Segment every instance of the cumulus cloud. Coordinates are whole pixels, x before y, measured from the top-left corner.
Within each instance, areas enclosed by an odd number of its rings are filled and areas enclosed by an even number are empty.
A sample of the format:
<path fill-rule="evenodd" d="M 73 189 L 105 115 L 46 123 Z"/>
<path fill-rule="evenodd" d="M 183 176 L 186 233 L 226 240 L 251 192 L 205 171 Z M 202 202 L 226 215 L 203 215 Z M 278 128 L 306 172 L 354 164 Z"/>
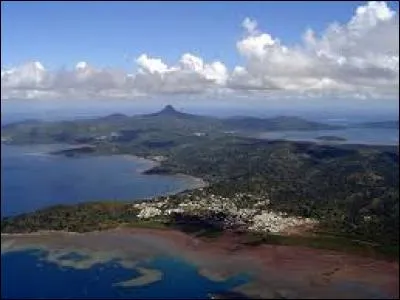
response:
<path fill-rule="evenodd" d="M 309 91 L 315 90 L 375 94 L 386 93 L 394 95 L 398 93 L 399 67 L 398 56 L 399 30 L 398 15 L 391 11 L 384 2 L 369 2 L 364 6 L 357 8 L 355 14 L 348 23 L 341 25 L 333 22 L 318 38 L 311 28 L 305 31 L 302 44 L 291 48 L 285 46 L 276 38 L 267 33 L 257 32 L 255 27 L 248 26 L 249 21 L 245 22 L 244 26 L 248 31 L 248 35 L 236 45 L 239 53 L 246 58 L 246 65 L 242 67 L 236 67 L 230 79 L 230 85 L 241 89 L 252 88 L 267 89 L 271 88 L 286 90 Z"/>
<path fill-rule="evenodd" d="M 257 21 L 251 19 L 247 17 L 243 20 L 242 25 L 242 27 L 247 30 L 248 33 L 251 34 L 255 34 L 257 29 L 258 25 Z"/>
<path fill-rule="evenodd" d="M 228 76 L 228 71 L 224 64 L 218 61 L 207 64 L 200 58 L 191 54 L 187 53 L 181 56 L 179 63 L 173 66 L 168 66 L 159 58 L 150 58 L 145 54 L 141 55 L 137 60 L 139 68 L 137 73 L 131 77 L 130 86 L 133 89 L 137 89 L 149 93 L 198 93 L 224 85 Z"/>
<path fill-rule="evenodd" d="M 244 30 L 244 35 L 236 44 L 236 49 L 244 60 L 244 64 L 229 71 L 222 61 L 206 62 L 201 58 L 189 53 L 184 53 L 176 64 L 169 65 L 160 58 L 142 54 L 136 60 L 136 68 L 131 74 L 115 69 L 99 69 L 81 61 L 71 70 L 47 71 L 40 62 L 30 62 L 19 67 L 1 70 L 1 87 L 2 99 L 15 98 L 73 97 L 78 98 L 129 98 L 141 95 L 162 94 L 226 92 L 230 95 L 243 92 L 257 92 L 265 95 L 282 91 L 288 94 L 319 96 L 336 94 L 361 98 L 366 97 L 398 97 L 399 85 L 399 16 L 383 2 L 372 1 L 356 9 L 353 16 L 345 24 L 333 23 L 318 35 L 311 28 L 305 29 L 300 44 L 288 47 L 277 37 L 260 29 L 257 21 L 246 17 L 241 24 Z"/>

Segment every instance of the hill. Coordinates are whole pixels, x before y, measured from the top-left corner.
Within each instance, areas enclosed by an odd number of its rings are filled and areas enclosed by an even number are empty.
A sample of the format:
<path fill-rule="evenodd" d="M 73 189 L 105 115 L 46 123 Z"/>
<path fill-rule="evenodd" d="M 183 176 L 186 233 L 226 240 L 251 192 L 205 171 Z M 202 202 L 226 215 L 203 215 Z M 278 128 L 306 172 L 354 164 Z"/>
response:
<path fill-rule="evenodd" d="M 2 140 L 6 140 L 10 143 L 20 144 L 33 143 L 85 143 L 99 141 L 116 141 L 116 136 L 125 136 L 129 133 L 129 140 L 140 139 L 153 139 L 172 140 L 176 139 L 198 137 L 206 135 L 214 137 L 222 136 L 227 132 L 238 132 L 246 134 L 250 134 L 265 131 L 294 130 L 340 129 L 340 127 L 305 120 L 298 117 L 281 117 L 265 119 L 247 117 L 222 119 L 213 117 L 190 114 L 177 111 L 173 106 L 169 105 L 157 113 L 131 116 L 120 114 L 114 114 L 104 117 L 83 120 L 50 122 L 43 122 L 35 120 L 21 122 L 2 126 Z"/>
<path fill-rule="evenodd" d="M 204 229 L 244 228 L 248 230 L 258 222 L 259 228 L 270 228 L 279 217 L 276 213 L 281 212 L 297 218 L 316 220 L 319 225 L 312 231 L 319 236 L 340 237 L 340 244 L 335 244 L 339 249 L 344 239 L 357 240 L 394 254 L 399 243 L 399 155 L 397 147 L 381 147 L 353 145 L 321 145 L 305 142 L 270 141 L 231 136 L 224 136 L 216 138 L 195 138 L 167 145 L 156 145 L 154 140 L 145 140 L 142 144 L 100 143 L 91 148 L 77 149 L 58 153 L 65 155 L 132 154 L 150 158 L 160 154 L 165 160 L 145 174 L 172 174 L 181 173 L 202 178 L 209 183 L 209 187 L 196 191 L 187 191 L 177 195 L 158 198 L 164 210 L 181 208 L 180 203 L 186 203 L 194 207 L 193 212 L 189 211 L 173 220 L 162 216 L 147 221 L 168 222 L 175 226 L 193 227 L 200 231 Z M 123 224 L 142 225 L 137 216 L 144 207 L 133 204 L 119 204 L 121 211 L 117 214 L 112 203 L 51 208 L 34 213 L 2 220 L 2 232 L 20 232 L 41 230 L 71 230 L 87 231 L 114 228 Z M 142 205 L 158 207 L 152 200 Z M 257 215 L 267 218 L 262 223 Z M 271 210 L 276 216 L 270 220 Z M 288 224 L 284 222 L 278 226 Z"/>

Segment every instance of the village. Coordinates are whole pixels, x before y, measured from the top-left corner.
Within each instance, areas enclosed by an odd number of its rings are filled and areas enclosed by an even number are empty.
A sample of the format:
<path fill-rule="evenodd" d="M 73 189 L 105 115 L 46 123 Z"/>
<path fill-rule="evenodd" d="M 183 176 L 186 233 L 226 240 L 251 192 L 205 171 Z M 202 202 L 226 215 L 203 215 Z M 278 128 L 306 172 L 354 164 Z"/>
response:
<path fill-rule="evenodd" d="M 236 228 L 241 228 L 248 231 L 257 232 L 284 233 L 296 228 L 301 227 L 311 228 L 318 223 L 315 219 L 290 216 L 283 212 L 277 212 L 269 209 L 270 199 L 257 195 L 238 193 L 231 198 L 227 198 L 209 193 L 201 189 L 194 192 L 190 192 L 177 195 L 155 198 L 150 201 L 144 201 L 140 203 L 133 204 L 133 207 L 140 212 L 136 215 L 140 219 L 145 219 L 149 220 L 164 216 L 178 215 L 187 216 L 196 216 L 200 218 L 212 218 L 212 216 L 218 216 L 223 229 Z"/>

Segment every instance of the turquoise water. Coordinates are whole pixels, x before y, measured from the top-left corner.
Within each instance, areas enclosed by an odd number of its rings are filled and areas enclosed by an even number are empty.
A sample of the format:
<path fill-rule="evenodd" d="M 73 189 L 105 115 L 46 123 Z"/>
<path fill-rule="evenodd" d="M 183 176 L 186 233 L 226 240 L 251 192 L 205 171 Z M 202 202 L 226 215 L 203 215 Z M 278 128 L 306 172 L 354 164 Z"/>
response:
<path fill-rule="evenodd" d="M 2 298 L 103 298 L 121 299 L 125 298 L 138 299 L 183 299 L 187 298 L 194 299 L 207 299 L 209 293 L 219 293 L 230 290 L 236 286 L 246 283 L 250 278 L 246 275 L 239 275 L 222 282 L 214 282 L 198 274 L 195 267 L 179 259 L 171 257 L 161 257 L 140 266 L 162 271 L 163 275 L 162 280 L 144 286 L 134 287 L 116 287 L 112 284 L 131 279 L 140 274 L 133 269 L 127 269 L 122 267 L 116 259 L 104 264 L 98 264 L 88 269 L 80 270 L 68 267 L 60 267 L 56 264 L 40 260 L 47 253 L 36 251 L 20 251 L 3 254 L 1 258 L 1 294 Z"/>
<path fill-rule="evenodd" d="M 192 183 L 187 179 L 173 176 L 145 175 L 140 174 L 137 170 L 142 170 L 150 165 L 145 162 L 136 160 L 132 157 L 118 156 L 84 157 L 74 158 L 45 154 L 51 151 L 65 148 L 65 145 L 17 146 L 5 145 L 1 144 L 1 216 L 6 216 L 29 212 L 42 208 L 58 204 L 72 204 L 80 202 L 104 200 L 114 200 L 127 201 L 171 193 L 189 188 Z"/>

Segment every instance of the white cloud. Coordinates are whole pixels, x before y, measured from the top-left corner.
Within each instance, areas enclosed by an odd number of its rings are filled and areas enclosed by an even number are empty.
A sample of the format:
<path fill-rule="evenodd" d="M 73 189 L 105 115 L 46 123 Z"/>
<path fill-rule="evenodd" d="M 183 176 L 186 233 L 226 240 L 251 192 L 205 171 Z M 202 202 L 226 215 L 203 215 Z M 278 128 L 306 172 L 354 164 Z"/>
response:
<path fill-rule="evenodd" d="M 332 23 L 321 34 L 317 34 L 310 28 L 305 30 L 299 45 L 289 47 L 278 38 L 260 29 L 257 21 L 245 17 L 242 24 L 246 34 L 236 43 L 236 49 L 245 61 L 244 66 L 236 66 L 230 72 L 222 61 L 206 62 L 201 58 L 186 52 L 175 65 L 169 65 L 159 58 L 142 54 L 136 60 L 137 69 L 130 74 L 117 69 L 98 69 L 85 62 L 78 62 L 73 70 L 47 71 L 40 62 L 30 62 L 16 68 L 2 69 L 1 76 L 1 87 L 2 99 L 13 98 L 43 98 L 47 97 L 96 98 L 131 98 L 139 95 L 193 93 L 239 94 L 245 92 L 256 92 L 265 95 L 282 91 L 282 95 L 292 94 L 307 95 L 340 95 L 361 98 L 365 97 L 392 98 L 398 97 L 399 85 L 399 16 L 383 2 L 372 1 L 356 9 L 353 16 L 344 24 Z"/>
<path fill-rule="evenodd" d="M 129 87 L 147 93 L 201 93 L 225 84 L 228 76 L 228 72 L 224 64 L 218 61 L 207 64 L 200 58 L 186 52 L 181 58 L 177 64 L 173 66 L 168 66 L 160 58 L 149 58 L 146 54 L 142 54 L 137 60 L 139 67 L 138 72 L 131 77 Z"/>
<path fill-rule="evenodd" d="M 181 69 L 196 73 L 201 77 L 218 85 L 224 85 L 228 77 L 228 71 L 226 67 L 222 62 L 216 61 L 209 64 L 205 64 L 202 59 L 193 55 L 187 53 L 182 56 L 180 61 Z"/>
<path fill-rule="evenodd" d="M 246 59 L 246 65 L 242 67 L 236 67 L 230 79 L 231 87 L 266 89 L 275 88 L 285 90 L 309 91 L 318 90 L 323 91 L 350 92 L 371 95 L 388 94 L 397 95 L 398 91 L 399 69 L 399 29 L 398 16 L 388 8 L 385 2 L 370 2 L 363 6 L 359 7 L 348 23 L 341 25 L 333 22 L 319 38 L 311 29 L 307 29 L 303 37 L 303 44 L 290 48 L 286 47 L 277 39 L 266 33 L 258 32 L 257 28 L 251 27 L 247 36 L 237 43 L 237 49 Z"/>
<path fill-rule="evenodd" d="M 256 28 L 257 30 L 258 25 L 257 21 L 251 19 L 247 17 L 247 18 L 244 19 L 242 23 L 242 27 L 250 34 L 255 34 L 257 33 Z"/>
<path fill-rule="evenodd" d="M 150 58 L 145 54 L 143 54 L 138 57 L 136 61 L 139 67 L 139 72 L 146 73 L 154 74 L 157 73 L 161 74 L 166 72 L 169 71 L 167 65 L 163 63 L 161 59 L 157 58 Z"/>
<path fill-rule="evenodd" d="M 14 68 L 6 70 L 2 70 L 1 79 L 1 87 L 11 89 L 31 89 L 37 87 L 41 87 L 44 85 L 48 75 L 45 70 L 42 64 L 39 62 L 34 61 L 26 64 L 18 68 Z"/>

